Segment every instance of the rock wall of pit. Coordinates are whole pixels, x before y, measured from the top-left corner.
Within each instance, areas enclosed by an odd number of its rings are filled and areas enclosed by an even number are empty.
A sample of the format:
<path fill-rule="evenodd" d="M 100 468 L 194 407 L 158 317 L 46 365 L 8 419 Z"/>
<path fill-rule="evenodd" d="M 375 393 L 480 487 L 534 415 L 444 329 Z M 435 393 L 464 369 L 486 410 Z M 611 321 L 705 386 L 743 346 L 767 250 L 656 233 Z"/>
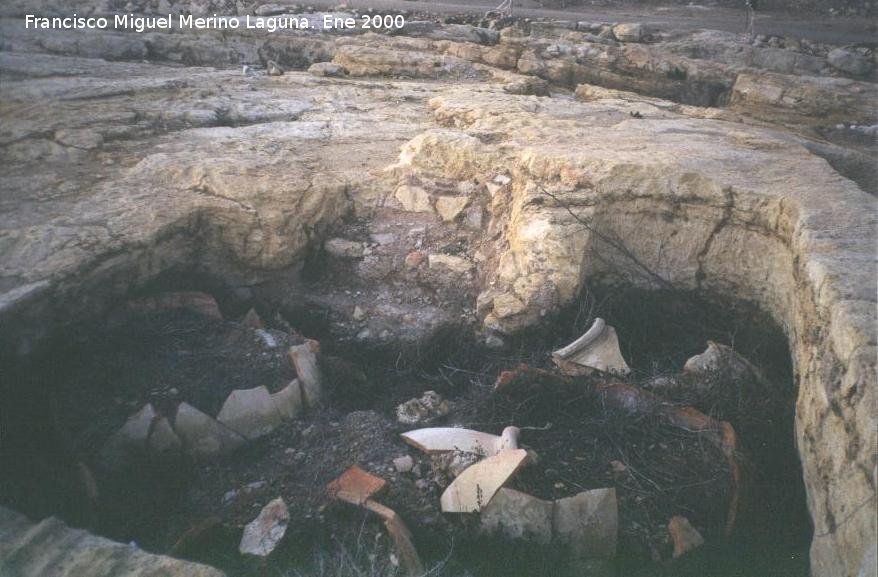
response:
<path fill-rule="evenodd" d="M 786 328 L 797 379 L 796 442 L 803 464 L 808 501 L 815 528 L 811 554 L 813 575 L 856 575 L 875 538 L 876 406 L 875 200 L 792 139 L 775 131 L 724 122 L 710 122 L 641 102 L 606 99 L 580 104 L 544 99 L 451 90 L 430 102 L 439 121 L 449 127 L 421 134 L 406 145 L 394 170 L 490 181 L 495 174 L 506 174 L 512 182 L 495 191 L 494 218 L 506 222 L 496 245 L 496 267 L 488 271 L 479 304 L 486 330 L 509 334 L 539 321 L 546 313 L 575 299 L 586 281 L 621 282 L 656 288 L 702 289 L 732 298 L 756 302 Z M 635 105 L 643 118 L 629 116 L 627 108 Z"/>

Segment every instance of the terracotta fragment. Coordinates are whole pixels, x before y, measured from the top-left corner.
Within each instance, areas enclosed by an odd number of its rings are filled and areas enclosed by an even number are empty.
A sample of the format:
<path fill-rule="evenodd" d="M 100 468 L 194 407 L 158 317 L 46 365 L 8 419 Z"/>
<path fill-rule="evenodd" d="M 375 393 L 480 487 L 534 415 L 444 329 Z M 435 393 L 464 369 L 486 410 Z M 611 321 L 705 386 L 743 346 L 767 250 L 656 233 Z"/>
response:
<path fill-rule="evenodd" d="M 447 512 L 465 513 L 478 512 L 487 506 L 496 493 L 527 461 L 527 452 L 521 448 L 502 452 L 477 463 L 464 470 L 448 487 L 442 495 L 440 500 L 442 511 Z"/>

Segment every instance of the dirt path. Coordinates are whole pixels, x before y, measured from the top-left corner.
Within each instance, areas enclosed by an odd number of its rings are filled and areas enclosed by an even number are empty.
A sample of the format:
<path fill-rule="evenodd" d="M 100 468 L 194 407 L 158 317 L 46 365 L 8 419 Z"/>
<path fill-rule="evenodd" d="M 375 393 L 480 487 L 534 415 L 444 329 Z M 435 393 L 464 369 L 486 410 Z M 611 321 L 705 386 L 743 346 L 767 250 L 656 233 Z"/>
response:
<path fill-rule="evenodd" d="M 677 6 L 669 7 L 633 6 L 614 8 L 586 6 L 557 10 L 540 8 L 534 0 L 524 0 L 516 13 L 521 16 L 533 18 L 551 18 L 563 20 L 606 21 L 614 22 L 627 21 L 644 21 L 684 29 L 706 28 L 730 31 L 743 31 L 745 27 L 745 11 L 725 8 L 697 6 Z M 758 16 L 757 29 L 758 33 L 785 36 L 804 37 L 817 41 L 835 44 L 860 43 L 878 43 L 878 20 L 862 18 L 831 18 L 812 15 L 802 16 L 777 13 L 763 13 Z M 474 0 L 464 3 L 460 0 L 411 1 L 407 0 L 348 0 L 347 4 L 350 8 L 359 9 L 430 11 L 442 14 L 473 13 L 481 14 L 499 4 L 499 0 Z M 308 3 L 318 8 L 332 8 L 339 5 L 338 0 L 314 0 Z"/>

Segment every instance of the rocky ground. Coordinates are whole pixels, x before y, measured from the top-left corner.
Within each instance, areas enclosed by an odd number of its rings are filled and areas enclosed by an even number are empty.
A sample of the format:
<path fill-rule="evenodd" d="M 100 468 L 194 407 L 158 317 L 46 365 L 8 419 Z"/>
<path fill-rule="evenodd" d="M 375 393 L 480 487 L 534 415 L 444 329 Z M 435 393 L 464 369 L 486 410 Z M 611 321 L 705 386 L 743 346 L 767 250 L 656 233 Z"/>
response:
<path fill-rule="evenodd" d="M 876 55 L 873 44 L 777 35 L 747 39 L 734 32 L 676 27 L 666 21 L 540 20 L 460 14 L 437 21 L 425 11 L 399 33 L 328 32 L 101 32 L 24 30 L 20 2 L 2 7 L 0 130 L 0 333 L 11 380 L 3 393 L 45 421 L 44 396 L 65 407 L 74 453 L 90 463 L 100 442 L 146 401 L 169 416 L 183 400 L 214 416 L 231 389 L 263 386 L 277 394 L 294 374 L 282 351 L 311 337 L 320 340 L 332 385 L 329 406 L 280 428 L 230 460 L 186 470 L 185 483 L 161 467 L 153 472 L 176 487 L 163 502 L 125 500 L 127 484 L 109 485 L 105 533 L 152 549 L 216 563 L 233 574 L 259 570 L 233 553 L 240 530 L 271 497 L 285 496 L 298 539 L 284 559 L 310 558 L 309 542 L 325 543 L 353 512 L 334 505 L 325 512 L 324 484 L 355 462 L 392 481 L 387 503 L 402 512 L 430 561 L 442 562 L 450 530 L 425 475 L 396 472 L 392 460 L 405 452 L 393 414 L 397 404 L 432 388 L 451 398 L 451 423 L 501 429 L 517 414 L 479 395 L 501 371 L 524 359 L 541 367 L 550 348 L 578 335 L 567 323 L 582 302 L 606 311 L 615 300 L 588 301 L 591 294 L 625 294 L 632 287 L 708 300 L 719 299 L 748 321 L 766 315 L 782 329 L 762 367 L 793 365 L 774 377 L 796 390 L 795 433 L 814 532 L 809 564 L 814 575 L 857 575 L 874 540 L 875 438 L 875 147 Z M 717 328 L 719 313 L 697 315 L 699 330 L 625 301 L 614 312 L 640 381 L 656 376 L 645 333 L 660 333 L 675 343 L 691 332 L 697 342 L 662 350 L 674 371 L 716 331 L 730 345 L 737 332 Z M 621 543 L 636 562 L 668 559 L 667 517 L 684 513 L 675 499 L 639 506 L 625 494 Z M 204 290 L 216 296 L 226 320 L 118 317 L 130 301 L 179 290 Z M 615 445 L 602 445 L 597 462 L 576 470 L 581 488 L 625 484 L 610 464 Z M 302 7 L 173 2 L 161 11 L 282 14 Z M 668 444 L 659 426 L 651 452 L 698 472 L 685 437 Z M 459 545 L 449 569 L 491 574 L 474 549 Z M 718 516 L 697 508 L 687 513 L 711 541 L 722 525 Z M 265 320 L 271 343 L 238 320 L 254 305 Z M 370 556 L 340 528 L 337 540 L 358 564 Z M 559 462 L 570 440 L 562 436 L 537 449 Z M 547 498 L 562 497 L 529 476 L 519 486 Z M 780 407 L 773 436 L 791 433 L 790 412 Z M 758 431 L 728 417 L 754 452 Z M 75 6 L 81 15 L 122 9 L 111 3 Z M 204 522 L 208 544 L 178 536 Z M 599 436 L 600 421 L 579 420 L 583 435 Z M 540 479 L 573 474 L 554 462 Z M 28 418 L 21 417 L 12 438 L 28 437 Z M 229 541 L 232 557 L 218 560 L 216 543 Z M 160 7 L 147 1 L 123 8 L 149 12 Z M 70 8 L 60 2 L 45 4 L 45 13 Z M 527 558 L 551 563 L 545 550 Z M 665 479 L 674 486 L 705 480 Z M 31 514 L 53 513 L 45 502 Z"/>

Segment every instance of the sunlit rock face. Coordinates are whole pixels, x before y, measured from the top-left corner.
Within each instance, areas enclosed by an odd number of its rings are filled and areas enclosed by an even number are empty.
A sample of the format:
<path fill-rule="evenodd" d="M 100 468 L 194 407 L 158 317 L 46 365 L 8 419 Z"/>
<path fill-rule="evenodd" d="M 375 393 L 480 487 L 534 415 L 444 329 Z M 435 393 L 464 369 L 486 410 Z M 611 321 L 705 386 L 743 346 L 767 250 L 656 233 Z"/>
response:
<path fill-rule="evenodd" d="M 459 29 L 429 38 L 282 36 L 268 41 L 250 36 L 155 34 L 148 41 L 133 35 L 23 36 L 6 20 L 0 64 L 0 164 L 0 334 L 6 350 L 26 353 L 59 328 L 104 312 L 111 303 L 169 270 L 203 270 L 238 285 L 253 285 L 295 272 L 343 216 L 366 218 L 388 206 L 431 230 L 469 229 L 472 242 L 445 255 L 410 246 L 396 267 L 365 253 L 357 274 L 371 284 L 437 283 L 470 294 L 478 331 L 495 338 L 531 327 L 577 297 L 585 283 L 596 281 L 694 289 L 759 303 L 787 331 L 798 384 L 796 434 L 815 531 L 811 555 L 814 575 L 855 575 L 875 538 L 876 427 L 876 200 L 832 166 L 860 161 L 802 131 L 777 128 L 750 119 L 783 113 L 784 121 L 808 127 L 824 102 L 834 122 L 844 108 L 861 119 L 874 83 L 836 76 L 821 56 L 788 58 L 748 49 L 741 63 L 724 36 L 708 55 L 693 50 L 699 39 L 679 38 L 665 46 L 572 36 L 547 38 L 508 34 L 467 42 Z M 239 64 L 268 59 L 293 69 L 333 60 L 342 76 L 242 74 Z M 533 76 L 579 91 L 546 97 L 515 93 Z M 682 102 L 732 105 L 728 108 L 698 108 L 612 89 L 623 87 Z M 452 307 L 435 313 L 437 325 L 464 312 Z M 783 95 L 795 95 L 807 105 L 793 109 Z M 200 67 L 140 62 L 145 57 Z"/>

